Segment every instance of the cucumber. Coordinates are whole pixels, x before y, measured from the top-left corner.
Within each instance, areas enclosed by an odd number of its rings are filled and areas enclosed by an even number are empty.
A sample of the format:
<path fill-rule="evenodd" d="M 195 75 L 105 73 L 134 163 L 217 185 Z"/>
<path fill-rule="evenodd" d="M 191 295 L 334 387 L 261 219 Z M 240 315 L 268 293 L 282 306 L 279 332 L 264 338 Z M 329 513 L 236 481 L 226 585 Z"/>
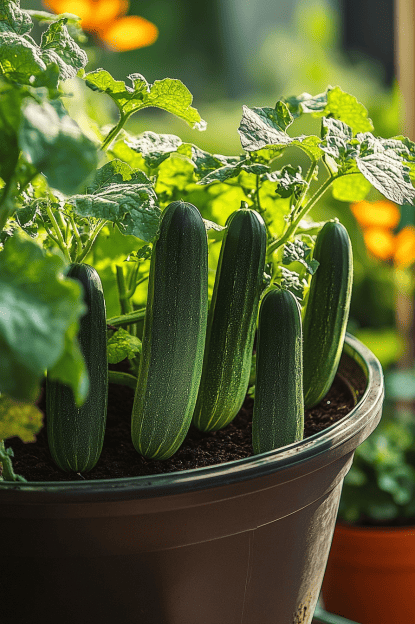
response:
<path fill-rule="evenodd" d="M 338 368 L 344 341 L 349 312 L 353 275 L 353 263 L 351 242 L 346 228 L 338 222 L 327 222 L 320 231 L 317 237 L 313 256 L 319 263 L 318 269 L 312 278 L 304 318 L 303 330 L 304 342 L 304 391 L 306 408 L 312 407 L 321 401 L 330 388 Z"/>
<path fill-rule="evenodd" d="M 290 291 L 274 288 L 267 292 L 262 301 L 259 314 L 256 359 L 256 376 L 252 431 L 253 450 L 257 454 L 279 448 L 303 439 L 304 419 L 302 353 L 302 328 L 300 307 L 295 297 Z"/>
<path fill-rule="evenodd" d="M 148 295 L 140 364 L 132 415 L 132 441 L 137 451 L 145 457 L 160 460 L 169 458 L 180 446 L 189 428 L 196 401 L 201 376 L 206 333 L 208 294 L 207 235 L 203 220 L 197 208 L 191 204 L 178 201 L 170 204 L 163 213 L 159 237 L 154 246 L 150 266 Z"/>
<path fill-rule="evenodd" d="M 89 394 L 83 405 L 78 407 L 75 402 L 72 390 L 62 383 L 54 381 L 47 376 L 46 387 L 47 431 L 49 448 L 54 461 L 63 471 L 87 472 L 96 465 L 102 450 L 106 421 L 108 389 L 107 340 L 105 301 L 101 281 L 95 269 L 87 264 L 72 264 L 66 275 L 82 283 L 87 311 L 80 321 L 79 341 L 89 375 Z"/>
<path fill-rule="evenodd" d="M 221 429 L 231 422 L 240 409 L 245 397 L 249 380 L 260 293 L 262 288 L 266 248 L 266 229 L 262 217 L 253 210 L 243 208 L 231 214 L 227 222 L 227 229 L 222 243 L 208 319 L 206 346 L 202 376 L 193 422 L 198 429 L 204 432 Z"/>

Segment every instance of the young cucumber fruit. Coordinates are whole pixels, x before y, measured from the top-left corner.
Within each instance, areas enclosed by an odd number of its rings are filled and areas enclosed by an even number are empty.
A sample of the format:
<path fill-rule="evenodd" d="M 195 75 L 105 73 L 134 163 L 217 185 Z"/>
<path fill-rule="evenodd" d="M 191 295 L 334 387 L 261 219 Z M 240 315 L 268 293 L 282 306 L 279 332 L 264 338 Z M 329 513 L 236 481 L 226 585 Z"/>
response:
<path fill-rule="evenodd" d="M 227 222 L 227 229 L 222 243 L 209 314 L 206 345 L 202 376 L 193 422 L 197 428 L 205 432 L 224 428 L 236 415 L 244 400 L 248 386 L 259 301 L 262 286 L 266 251 L 266 228 L 262 218 L 256 211 L 244 208 L 232 213 Z"/>
<path fill-rule="evenodd" d="M 303 323 L 304 349 L 304 387 L 305 407 L 309 408 L 320 402 L 330 388 L 338 368 L 343 346 L 348 318 L 352 288 L 353 268 L 352 247 L 347 231 L 344 226 L 337 222 L 327 222 L 317 236 L 313 257 L 320 263 L 312 279 Z"/>
<path fill-rule="evenodd" d="M 108 388 L 107 342 L 105 301 L 101 281 L 95 269 L 87 264 L 73 264 L 66 275 L 82 283 L 87 311 L 80 321 L 79 341 L 89 375 L 89 393 L 85 402 L 80 407 L 76 405 L 72 391 L 69 387 L 47 377 L 46 388 L 47 432 L 50 453 L 55 462 L 63 471 L 87 472 L 95 466 L 100 456 L 103 444 L 106 420 Z"/>
<path fill-rule="evenodd" d="M 255 454 L 273 450 L 302 439 L 304 426 L 303 376 L 302 363 L 302 328 L 300 307 L 295 297 L 290 291 L 273 288 L 267 292 L 262 301 L 259 314 L 256 359 L 256 376 L 252 431 L 253 450 Z"/>
<path fill-rule="evenodd" d="M 170 204 L 163 213 L 159 237 L 154 246 L 150 266 L 147 306 L 144 327 L 143 344 L 132 416 L 132 441 L 137 451 L 147 458 L 162 460 L 170 457 L 180 446 L 189 428 L 196 401 L 201 375 L 206 334 L 207 312 L 207 237 L 204 222 L 197 208 L 191 204 L 179 201 Z"/>

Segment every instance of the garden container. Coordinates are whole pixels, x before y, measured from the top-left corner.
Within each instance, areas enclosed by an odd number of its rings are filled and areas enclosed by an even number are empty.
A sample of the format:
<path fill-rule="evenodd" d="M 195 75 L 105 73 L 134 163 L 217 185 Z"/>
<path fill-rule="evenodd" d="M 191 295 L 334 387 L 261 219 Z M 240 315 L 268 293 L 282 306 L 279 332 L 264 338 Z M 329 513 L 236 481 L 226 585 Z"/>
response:
<path fill-rule="evenodd" d="M 414 621 L 415 579 L 415 527 L 393 528 L 367 527 L 357 527 L 339 523 L 336 527 L 322 591 L 325 608 L 329 611 L 357 621 L 363 624 L 386 624 L 409 623 Z"/>
<path fill-rule="evenodd" d="M 168 474 L 94 481 L 47 483 L 0 483 L 0 550 L 3 564 L 0 579 L 0 601 L 2 618 L 15 624 L 40 621 L 44 624 L 85 624 L 95 622 L 102 624 L 299 624 L 310 624 L 318 597 L 332 538 L 343 480 L 351 464 L 355 448 L 367 438 L 380 419 L 383 399 L 383 379 L 380 364 L 370 351 L 354 338 L 347 335 L 344 353 L 356 360 L 367 378 L 367 388 L 356 407 L 339 422 L 311 437 L 278 450 L 224 464 Z"/>

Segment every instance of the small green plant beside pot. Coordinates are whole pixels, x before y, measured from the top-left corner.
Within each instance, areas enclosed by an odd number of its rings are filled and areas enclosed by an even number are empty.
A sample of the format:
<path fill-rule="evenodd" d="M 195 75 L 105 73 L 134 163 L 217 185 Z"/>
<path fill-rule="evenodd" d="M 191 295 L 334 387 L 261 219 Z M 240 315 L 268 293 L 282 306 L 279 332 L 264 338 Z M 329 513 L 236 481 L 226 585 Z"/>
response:
<path fill-rule="evenodd" d="M 0 458 L 3 473 L 0 487 L 1 550 L 8 562 L 8 579 L 0 584 L 1 611 L 15 622 L 27 622 L 27 609 L 43 611 L 47 589 L 49 622 L 74 620 L 73 604 L 60 604 L 63 588 L 73 596 L 84 621 L 144 621 L 148 624 L 222 624 L 266 624 L 309 621 L 314 610 L 330 544 L 342 482 L 356 448 L 371 432 L 380 418 L 383 390 L 379 363 L 360 343 L 345 335 L 352 282 L 352 256 L 348 234 L 340 222 L 314 223 L 308 213 L 330 188 L 339 200 L 362 199 L 372 186 L 392 201 L 414 203 L 412 179 L 415 144 L 404 138 L 377 139 L 365 108 L 337 86 L 315 96 L 306 94 L 279 100 L 274 107 L 244 108 L 240 125 L 241 155 L 214 155 L 173 135 L 147 131 L 133 137 L 123 128 L 130 117 L 144 108 L 157 105 L 200 130 L 206 127 L 182 82 L 167 78 L 150 84 L 139 73 L 129 76 L 130 84 L 115 80 L 104 68 L 85 73 L 87 58 L 79 43 L 78 18 L 21 10 L 18 4 L 7 0 L 1 16 L 0 122 L 4 138 L 0 147 Z M 192 421 L 201 432 L 216 431 L 233 422 L 252 380 L 254 457 L 171 475 L 90 481 L 83 479 L 98 461 L 105 429 L 108 381 L 135 388 L 130 435 L 137 451 L 151 460 L 166 460 L 178 450 Z M 320 402 L 334 379 L 342 352 L 357 365 L 368 387 L 345 420 L 303 441 L 304 409 Z M 46 377 L 48 446 L 60 469 L 80 474 L 77 483 L 27 483 L 13 472 L 11 448 L 3 442 L 14 436 L 32 442 L 43 423 L 36 399 Z M 82 111 L 83 131 L 65 108 L 64 80 L 74 78 L 98 97 L 111 99 L 120 113 L 112 130 L 104 131 L 89 119 L 86 105 Z M 295 120 L 306 115 L 322 119 L 316 135 L 295 135 Z M 30 35 L 33 18 L 46 27 L 38 44 Z M 106 315 L 114 291 L 118 292 L 120 315 Z M 108 371 L 108 363 L 129 361 L 129 372 Z M 305 174 L 294 158 L 298 150 L 307 161 Z M 292 152 L 293 164 L 279 165 L 279 158 Z M 15 589 L 25 588 L 26 602 L 22 603 Z"/>

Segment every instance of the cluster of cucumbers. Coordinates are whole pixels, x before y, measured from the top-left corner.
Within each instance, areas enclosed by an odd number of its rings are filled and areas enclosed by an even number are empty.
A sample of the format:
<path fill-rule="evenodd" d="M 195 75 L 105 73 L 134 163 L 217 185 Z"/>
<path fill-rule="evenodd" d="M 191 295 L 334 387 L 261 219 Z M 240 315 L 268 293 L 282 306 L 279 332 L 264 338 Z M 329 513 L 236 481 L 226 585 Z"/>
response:
<path fill-rule="evenodd" d="M 262 218 L 255 210 L 243 206 L 229 217 L 220 253 L 212 298 L 208 309 L 208 254 L 206 228 L 200 213 L 192 204 L 181 201 L 171 203 L 163 213 L 159 237 L 154 245 L 150 268 L 147 304 L 137 385 L 132 414 L 132 440 L 137 451 L 147 458 L 162 460 L 172 456 L 183 442 L 191 423 L 204 432 L 221 429 L 231 422 L 241 408 L 248 388 L 254 343 L 256 335 L 256 378 L 253 420 L 253 447 L 255 453 L 269 451 L 303 439 L 304 408 L 316 405 L 328 391 L 338 368 L 347 324 L 352 282 L 352 256 L 350 240 L 345 228 L 339 222 L 327 222 L 319 232 L 314 251 L 319 268 L 312 278 L 304 320 L 297 299 L 290 291 L 272 285 L 262 298 L 267 245 L 266 227 Z M 105 429 L 108 382 L 106 343 L 105 303 L 99 276 L 93 268 L 83 263 L 70 266 L 68 275 L 82 282 L 88 312 L 81 320 L 79 340 L 90 377 L 90 391 L 87 401 L 80 407 L 76 406 L 71 389 L 47 378 L 47 432 L 52 458 L 65 471 L 86 472 L 96 464 L 101 453 Z"/>

